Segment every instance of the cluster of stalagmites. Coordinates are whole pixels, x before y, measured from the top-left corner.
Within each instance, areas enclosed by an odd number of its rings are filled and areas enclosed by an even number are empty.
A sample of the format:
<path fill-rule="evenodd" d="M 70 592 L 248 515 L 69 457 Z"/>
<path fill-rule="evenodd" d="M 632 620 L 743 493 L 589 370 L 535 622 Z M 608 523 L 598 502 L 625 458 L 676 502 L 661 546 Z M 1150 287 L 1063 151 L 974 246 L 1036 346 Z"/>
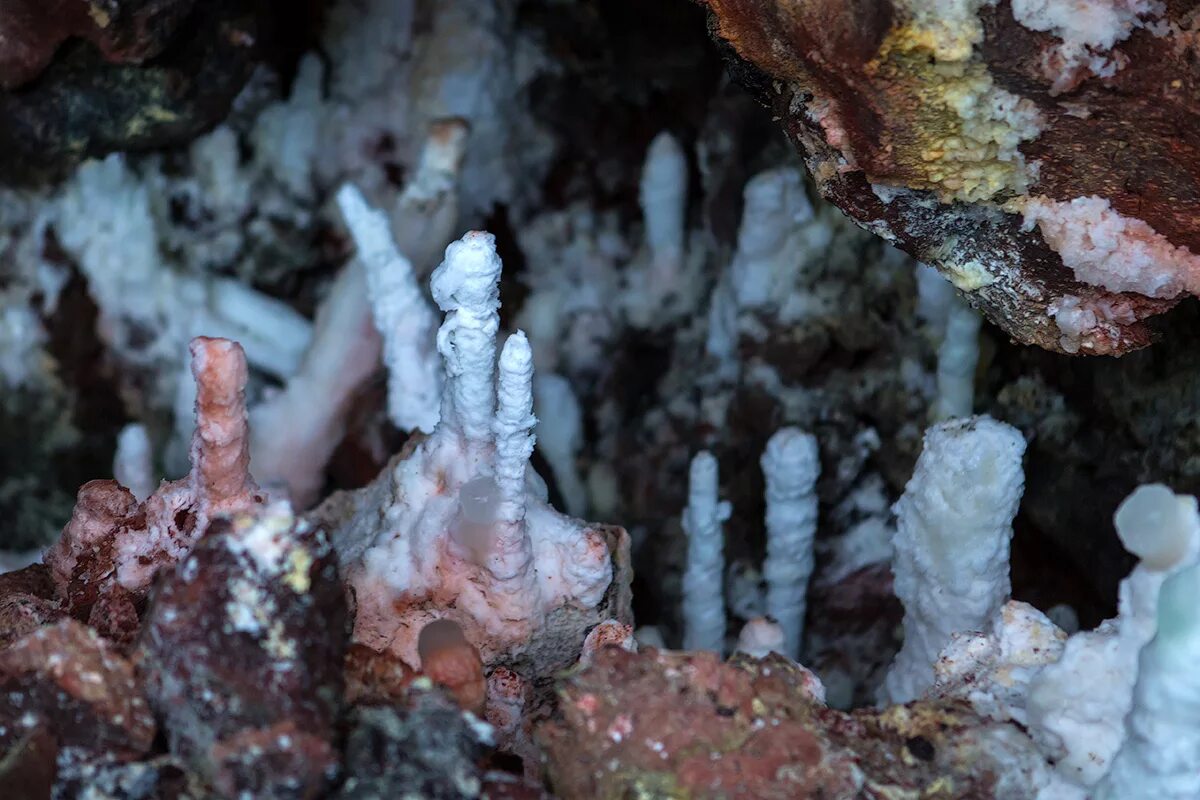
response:
<path fill-rule="evenodd" d="M 20 797 L 75 798 L 86 787 L 90 797 L 393 797 L 538 796 L 530 719 L 553 673 L 588 658 L 604 642 L 630 640 L 625 532 L 572 519 L 549 508 L 540 478 L 527 466 L 533 445 L 531 353 L 522 333 L 512 334 L 496 359 L 499 264 L 490 235 L 474 232 L 452 246 L 434 277 L 435 296 L 448 316 L 438 338 L 447 376 L 439 423 L 428 437 L 417 436 L 371 487 L 336 495 L 306 518 L 251 478 L 244 352 L 235 341 L 200 337 L 190 345 L 196 397 L 190 474 L 161 484 L 141 500 L 114 479 L 83 485 L 72 519 L 40 563 L 0 577 L 0 787 L 20 787 Z M 516 756 L 515 774 L 489 768 L 495 746 Z"/>

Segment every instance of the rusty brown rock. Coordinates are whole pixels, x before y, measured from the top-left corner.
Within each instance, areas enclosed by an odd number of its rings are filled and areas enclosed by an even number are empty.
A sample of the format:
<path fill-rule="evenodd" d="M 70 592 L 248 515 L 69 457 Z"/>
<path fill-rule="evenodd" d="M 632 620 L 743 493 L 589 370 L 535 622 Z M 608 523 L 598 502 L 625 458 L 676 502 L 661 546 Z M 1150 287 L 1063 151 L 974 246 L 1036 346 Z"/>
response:
<path fill-rule="evenodd" d="M 231 797 L 247 791 L 257 797 L 311 797 L 320 792 L 336 769 L 337 761 L 331 742 L 343 695 L 342 667 L 348 635 L 345 600 L 332 551 L 323 533 L 295 520 L 285 508 L 269 507 L 263 512 L 214 521 L 189 556 L 165 578 L 145 615 L 138 653 L 149 700 L 161 719 L 171 751 Z"/>
<path fill-rule="evenodd" d="M 760 660 L 739 656 L 724 664 L 713 654 L 668 653 L 652 650 L 637 654 L 608 647 L 597 654 L 594 665 L 566 679 L 560 688 L 560 716 L 537 729 L 553 791 L 563 798 L 616 798 L 639 796 L 706 798 L 805 799 L 920 796 L 963 800 L 993 796 L 1002 758 L 1014 754 L 1040 764 L 1042 759 L 1017 729 L 981 720 L 961 704 L 926 702 L 846 713 L 821 706 L 803 689 L 804 675 L 797 665 L 776 654 Z M 993 749 L 1007 749 L 1005 756 L 993 754 Z"/>
<path fill-rule="evenodd" d="M 0 749 L 30 727 L 45 722 L 61 745 L 111 751 L 116 754 L 137 755 L 148 751 L 152 743 L 156 727 L 132 666 L 112 646 L 93 631 L 73 620 L 68 619 L 40 628 L 0 652 L 0 719 L 6 720 L 7 736 L 0 736 Z"/>
<path fill-rule="evenodd" d="M 95 45 L 107 61 L 138 63 L 159 53 L 193 5 L 195 0 L 124 0 L 105 2 L 97 0 L 0 0 L 0 89 L 12 89 L 36 77 L 49 63 L 62 43 L 72 37 L 84 38 Z"/>
<path fill-rule="evenodd" d="M 1193 51 L 1188 4 L 1168 4 L 1164 38 L 1139 29 L 1113 50 L 1127 64 L 1110 79 L 1086 78 L 1063 90 L 1045 74 L 1045 57 L 1054 37 L 1020 27 L 1006 2 L 986 6 L 969 24 L 978 25 L 983 41 L 972 48 L 970 32 L 931 32 L 913 24 L 911 9 L 924 7 L 923 0 L 820 0 L 798 4 L 781 0 L 700 0 L 709 10 L 713 37 L 726 48 L 733 73 L 772 113 L 804 157 L 821 193 L 857 222 L 949 276 L 976 307 L 1018 341 L 1057 351 L 1115 355 L 1148 345 L 1154 337 L 1146 319 L 1171 307 L 1175 299 L 1155 299 L 1081 284 L 1037 230 L 1023 230 L 1021 216 L 1005 211 L 1031 194 L 1062 202 L 1095 195 L 1108 200 L 1117 213 L 1144 222 L 1172 243 L 1200 254 L 1200 133 L 1200 73 Z M 984 82 L 1024 99 L 1040 118 L 1040 132 L 1021 141 L 1017 158 L 1038 166 L 1027 170 L 1011 161 L 987 156 L 969 163 L 944 160 L 941 142 L 954 141 L 962 122 L 950 112 L 945 75 L 926 66 L 934 62 L 930 49 L 959 50 L 949 60 L 959 79 Z M 1067 342 L 1053 318 L 1053 304 L 1071 295 L 1085 304 L 1118 307 L 1121 311 Z"/>
<path fill-rule="evenodd" d="M 56 596 L 49 571 L 43 564 L 35 564 L 20 570 L 0 574 L 0 650 L 44 625 L 56 622 L 64 613 Z"/>
<path fill-rule="evenodd" d="M 347 651 L 344 664 L 345 696 L 347 705 L 367 703 L 394 704 L 400 702 L 405 695 L 407 688 L 417 673 L 391 651 L 379 652 L 360 644 L 352 644 Z"/>
<path fill-rule="evenodd" d="M 418 641 L 422 673 L 436 684 L 447 689 L 463 709 L 478 714 L 482 714 L 487 693 L 487 683 L 479 651 L 467 641 L 461 628 L 454 621 L 442 619 L 431 622 L 422 629 Z"/>

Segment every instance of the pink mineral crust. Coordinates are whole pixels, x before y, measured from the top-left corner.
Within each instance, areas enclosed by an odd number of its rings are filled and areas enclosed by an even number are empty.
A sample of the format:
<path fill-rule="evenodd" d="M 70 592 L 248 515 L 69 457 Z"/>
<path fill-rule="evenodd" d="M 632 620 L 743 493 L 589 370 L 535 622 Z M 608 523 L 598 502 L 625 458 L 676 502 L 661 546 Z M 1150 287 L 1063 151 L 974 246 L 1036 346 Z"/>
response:
<path fill-rule="evenodd" d="M 132 602 L 144 597 L 158 571 L 183 559 L 213 517 L 254 509 L 262 500 L 249 474 L 244 388 L 248 373 L 242 347 L 228 340 L 199 337 L 192 342 L 192 369 L 197 383 L 196 428 L 191 449 L 192 469 L 187 477 L 163 484 L 140 505 L 129 491 L 112 480 L 93 481 L 81 487 L 73 514 L 57 543 L 44 556 L 58 590 L 71 614 L 85 620 L 101 596 L 118 588 L 132 594 Z M 105 614 L 111 616 L 115 608 L 110 604 Z M 127 608 L 118 613 L 127 618 Z"/>
<path fill-rule="evenodd" d="M 39 628 L 0 652 L 0 751 L 23 730 L 44 720 L 62 745 L 113 751 L 118 754 L 137 755 L 150 750 L 156 727 L 132 665 L 94 631 L 71 619 Z"/>
<path fill-rule="evenodd" d="M 584 641 L 581 654 L 580 663 L 586 665 L 592 662 L 597 652 L 606 647 L 617 647 L 630 651 L 636 651 L 637 646 L 632 625 L 614 620 L 606 620 L 593 628 L 588 634 Z"/>
<path fill-rule="evenodd" d="M 347 514 L 341 525 L 331 524 L 345 572 L 356 598 L 354 640 L 370 648 L 391 651 L 415 669 L 419 667 L 418 634 L 425 625 L 443 617 L 455 621 L 488 665 L 515 659 L 533 661 L 538 674 L 547 674 L 576 662 L 587 629 L 605 617 L 628 614 L 627 583 L 620 564 L 627 564 L 627 534 L 621 529 L 587 525 L 558 513 L 535 495 L 527 499 L 526 520 L 533 544 L 533 564 L 522 583 L 512 590 L 482 566 L 479 539 L 488 535 L 489 525 L 473 522 L 460 512 L 459 491 L 472 476 L 472 461 L 464 457 L 457 436 L 443 429 L 396 460 L 373 485 L 354 497 L 336 496 L 315 512 L 316 520 Z M 370 506 L 383 500 L 384 507 L 373 513 Z M 355 546 L 352 537 L 369 536 Z"/>
<path fill-rule="evenodd" d="M 747 659 L 739 656 L 724 664 L 712 653 L 629 652 L 609 647 L 598 654 L 592 666 L 566 678 L 559 689 L 559 715 L 537 728 L 537 738 L 544 751 L 551 790 L 560 797 L 614 797 L 639 796 L 773 800 L 922 796 L 964 800 L 996 797 L 996 785 L 1007 772 L 1044 761 L 1032 747 L 1005 750 L 1014 738 L 1022 738 L 1016 728 L 983 720 L 961 703 L 923 702 L 883 709 L 865 709 L 848 713 L 825 708 L 804 691 L 805 674 L 786 658 Z"/>

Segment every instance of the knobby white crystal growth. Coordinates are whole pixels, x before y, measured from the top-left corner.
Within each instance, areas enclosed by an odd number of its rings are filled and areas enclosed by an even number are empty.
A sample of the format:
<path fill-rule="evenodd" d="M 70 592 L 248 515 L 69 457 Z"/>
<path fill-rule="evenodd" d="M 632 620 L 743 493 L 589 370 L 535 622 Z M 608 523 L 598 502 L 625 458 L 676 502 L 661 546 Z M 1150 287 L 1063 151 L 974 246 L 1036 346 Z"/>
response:
<path fill-rule="evenodd" d="M 532 402 L 533 362 L 528 340 L 520 331 L 508 337 L 497 368 L 495 353 L 500 265 L 491 235 L 474 231 L 451 245 L 432 279 L 434 295 L 447 314 L 436 340 L 446 364 L 447 379 L 438 425 L 430 437 L 414 439 L 373 484 L 357 492 L 334 495 L 312 514 L 327 527 L 357 600 L 354 640 L 376 650 L 390 651 L 414 667 L 418 664 L 417 633 L 433 619 L 453 619 L 488 663 L 526 657 L 540 670 L 561 668 L 575 662 L 587 629 L 607 618 L 627 614 L 607 591 L 613 580 L 615 549 L 624 548 L 624 536 L 562 515 L 547 505 L 545 484 L 527 464 L 534 445 Z"/>
<path fill-rule="evenodd" d="M 1197 670 L 1200 657 L 1200 564 L 1195 564 L 1166 579 L 1158 595 L 1156 636 L 1140 653 L 1137 684 L 1134 692 L 1132 710 L 1125 720 L 1126 739 L 1106 777 L 1097 788 L 1096 800 L 1191 800 L 1200 796 L 1200 676 Z"/>
<path fill-rule="evenodd" d="M 974 384 L 979 355 L 979 333 L 982 317 L 962 298 L 955 295 L 950 298 L 944 334 L 938 351 L 937 370 L 937 397 L 934 412 L 934 420 L 939 421 L 968 416 L 972 413 L 974 404 Z"/>
<path fill-rule="evenodd" d="M 432 432 L 438 421 L 442 379 L 440 362 L 437 356 L 435 342 L 438 320 L 419 288 L 412 263 L 400 252 L 392 236 L 387 217 L 381 212 L 371 208 L 356 187 L 347 184 L 338 192 L 337 203 L 354 239 L 359 260 L 366 274 L 366 293 L 370 298 L 376 327 L 383 339 L 383 358 L 388 371 L 388 417 L 399 429 Z"/>
<path fill-rule="evenodd" d="M 1114 519 L 1119 537 L 1126 548 L 1143 560 L 1119 586 L 1118 617 L 1104 622 L 1096 630 L 1078 633 L 1068 639 L 1062 658 L 1045 668 L 1031 683 L 1028 702 L 1030 733 L 1066 778 L 1084 787 L 1094 786 L 1106 773 L 1126 734 L 1125 720 L 1133 704 L 1134 685 L 1138 678 L 1138 653 L 1155 635 L 1159 591 L 1168 576 L 1196 562 L 1200 548 L 1200 520 L 1195 497 L 1176 495 L 1163 485 L 1140 486 L 1120 505 Z"/>
<path fill-rule="evenodd" d="M 933 664 L 956 632 L 984 630 L 1010 594 L 1009 550 L 1013 521 L 1023 489 L 1022 458 L 1026 443 L 1018 430 L 984 415 L 940 424 L 927 429 L 922 453 L 904 493 L 894 506 L 898 520 L 893 559 L 895 592 L 904 605 L 904 643 L 888 673 L 883 690 L 886 698 L 899 704 L 917 698 L 934 682 Z"/>
<path fill-rule="evenodd" d="M 763 570 L 767 585 L 767 611 L 782 627 L 785 637 L 783 654 L 798 661 L 802 639 L 808 586 L 814 567 L 813 545 L 817 526 L 818 505 L 815 486 L 820 472 L 819 453 L 815 437 L 796 428 L 783 428 L 772 436 L 761 459 L 766 485 L 766 514 L 767 554 Z"/>
<path fill-rule="evenodd" d="M 531 558 L 531 544 L 525 529 L 526 491 L 526 469 L 535 445 L 534 427 L 538 421 L 533 413 L 533 360 L 531 348 L 524 332 L 518 331 L 506 341 L 499 360 L 498 405 L 494 424 L 495 438 L 495 480 L 498 494 L 497 519 L 497 533 L 487 561 L 488 568 L 499 581 L 529 574 L 528 568 Z"/>
<path fill-rule="evenodd" d="M 447 315 L 436 336 L 437 348 L 445 364 L 446 385 L 442 400 L 441 416 L 449 427 L 458 431 L 469 445 L 477 447 L 490 440 L 492 417 L 495 405 L 495 349 L 499 320 L 499 280 L 501 265 L 492 234 L 475 231 L 447 247 L 445 260 L 433 273 L 430 283 L 434 300 Z"/>
<path fill-rule="evenodd" d="M 731 511 L 730 503 L 719 500 L 719 480 L 717 460 L 710 452 L 702 451 L 693 457 L 689 470 L 688 503 L 683 514 L 682 525 L 688 540 L 687 563 L 683 583 L 684 648 L 690 650 L 708 650 L 723 655 L 725 643 L 725 610 L 722 586 L 724 567 L 722 523 L 729 518 Z"/>

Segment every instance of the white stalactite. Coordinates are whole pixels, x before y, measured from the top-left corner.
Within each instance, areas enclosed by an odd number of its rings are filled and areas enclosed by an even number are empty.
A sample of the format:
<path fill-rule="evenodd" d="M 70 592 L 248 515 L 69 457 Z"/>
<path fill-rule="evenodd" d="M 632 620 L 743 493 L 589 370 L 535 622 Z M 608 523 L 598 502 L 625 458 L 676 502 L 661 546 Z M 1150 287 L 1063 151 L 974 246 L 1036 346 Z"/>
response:
<path fill-rule="evenodd" d="M 982 318 L 965 300 L 956 295 L 951 298 L 946 320 L 945 332 L 938 351 L 937 374 L 937 394 L 934 413 L 935 422 L 970 416 L 973 412 L 975 375 L 979 356 L 979 334 Z"/>
<path fill-rule="evenodd" d="M 796 428 L 783 428 L 772 436 L 760 461 L 766 482 L 766 513 L 767 555 L 763 570 L 767 585 L 767 613 L 779 623 L 785 634 L 783 655 L 798 661 L 802 643 L 807 591 L 814 566 L 813 546 L 817 526 L 818 504 L 814 486 L 821 470 L 816 438 Z"/>
<path fill-rule="evenodd" d="M 730 504 L 719 500 L 718 462 L 710 452 L 702 451 L 693 458 L 689 469 L 688 504 L 683 513 L 682 524 L 688 539 L 687 565 L 683 585 L 684 647 L 689 650 L 708 650 L 723 655 L 726 623 L 722 586 L 724 568 L 722 523 L 730 517 Z"/>

